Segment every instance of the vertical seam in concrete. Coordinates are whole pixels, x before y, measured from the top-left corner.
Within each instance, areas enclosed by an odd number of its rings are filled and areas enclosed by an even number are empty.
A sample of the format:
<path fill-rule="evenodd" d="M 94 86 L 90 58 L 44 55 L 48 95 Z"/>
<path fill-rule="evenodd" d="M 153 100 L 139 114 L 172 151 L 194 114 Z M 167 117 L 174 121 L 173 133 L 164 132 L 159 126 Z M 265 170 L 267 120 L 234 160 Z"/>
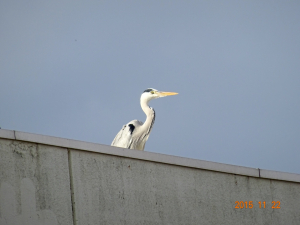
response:
<path fill-rule="evenodd" d="M 259 176 L 260 177 L 261 177 L 260 174 L 260 168 L 258 168 Z"/>
<path fill-rule="evenodd" d="M 68 149 L 68 158 L 69 174 L 70 186 L 71 198 L 72 214 L 73 221 L 73 225 L 76 225 L 77 224 L 76 219 L 75 203 L 74 196 L 74 188 L 73 179 L 72 164 L 71 155 L 71 151 L 72 150 Z"/>
<path fill-rule="evenodd" d="M 16 141 L 16 131 L 14 129 L 13 133 L 14 131 L 14 138 Z"/>

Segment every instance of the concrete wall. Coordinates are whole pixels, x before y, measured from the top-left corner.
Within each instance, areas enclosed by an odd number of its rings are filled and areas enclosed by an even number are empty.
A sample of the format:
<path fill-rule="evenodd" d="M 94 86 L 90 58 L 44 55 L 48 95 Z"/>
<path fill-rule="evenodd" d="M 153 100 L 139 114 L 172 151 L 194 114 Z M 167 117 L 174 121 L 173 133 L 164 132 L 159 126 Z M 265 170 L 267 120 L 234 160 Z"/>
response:
<path fill-rule="evenodd" d="M 0 130 L 0 225 L 21 225 L 28 224 L 33 225 L 48 224 L 73 225 L 120 224 L 136 225 L 147 224 L 205 224 L 279 224 L 300 225 L 300 175 L 242 167 L 141 151 L 124 149 L 108 146 L 40 135 L 4 130 Z M 237 201 L 247 202 L 247 208 L 235 208 Z M 280 208 L 272 208 L 272 201 L 276 202 L 276 207 L 280 201 Z M 252 201 L 253 207 L 249 209 L 249 201 Z M 261 209 L 258 202 L 262 202 Z M 263 201 L 267 205 L 264 209 Z"/>

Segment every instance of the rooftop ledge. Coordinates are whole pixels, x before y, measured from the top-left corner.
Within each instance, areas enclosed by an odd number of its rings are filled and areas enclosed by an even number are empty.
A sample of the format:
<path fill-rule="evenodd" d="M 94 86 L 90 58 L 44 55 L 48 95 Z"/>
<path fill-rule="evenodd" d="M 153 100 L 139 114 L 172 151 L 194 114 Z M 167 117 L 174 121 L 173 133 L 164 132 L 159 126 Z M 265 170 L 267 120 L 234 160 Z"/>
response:
<path fill-rule="evenodd" d="M 269 179 L 287 181 L 300 183 L 300 174 L 282 172 L 246 167 L 226 164 L 194 159 L 181 157 L 162 154 L 144 151 L 127 149 L 115 147 L 99 144 L 68 139 L 37 134 L 35 134 L 17 131 L 0 129 L 0 138 L 7 139 L 36 143 L 55 146 L 66 148 L 99 153 L 142 160 L 148 161 L 168 164 L 186 167 L 195 168 L 226 173 Z"/>

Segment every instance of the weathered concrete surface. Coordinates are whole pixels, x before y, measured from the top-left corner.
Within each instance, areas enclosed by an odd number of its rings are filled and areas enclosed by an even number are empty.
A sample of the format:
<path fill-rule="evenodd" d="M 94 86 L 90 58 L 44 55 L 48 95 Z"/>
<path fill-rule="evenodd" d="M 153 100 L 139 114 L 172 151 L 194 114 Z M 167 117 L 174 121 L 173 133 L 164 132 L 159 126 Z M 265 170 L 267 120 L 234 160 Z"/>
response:
<path fill-rule="evenodd" d="M 77 225 L 110 224 L 181 224 L 245 224 L 279 224 L 300 225 L 300 183 L 287 182 L 229 174 L 151 162 L 114 156 L 72 150 L 71 154 L 75 207 Z M 253 201 L 253 208 L 236 209 L 235 201 Z M 280 201 L 280 208 L 272 209 L 272 201 Z M 259 208 L 259 201 L 266 202 L 266 208 Z"/>
<path fill-rule="evenodd" d="M 109 146 L 54 137 L 0 129 L 0 225 L 38 225 L 45 224 L 54 225 L 58 224 L 69 225 L 126 224 L 130 225 L 151 224 L 231 224 L 277 224 L 300 225 L 300 174 L 295 174 L 250 168 L 206 161 L 113 147 Z M 247 202 L 248 207 L 240 208 L 235 208 L 237 201 Z M 280 208 L 272 209 L 272 205 L 277 206 L 280 201 Z M 249 208 L 249 201 L 252 201 L 253 207 Z M 257 203 L 261 201 L 261 209 Z M 265 209 L 262 202 L 266 203 Z"/>
<path fill-rule="evenodd" d="M 63 225 L 73 224 L 72 217 L 72 207 L 71 202 L 68 159 L 68 153 L 66 149 L 57 147 L 19 141 L 12 140 L 0 139 L 0 225 L 23 225 L 27 224 L 34 225 L 49 224 L 54 225 L 58 224 Z"/>

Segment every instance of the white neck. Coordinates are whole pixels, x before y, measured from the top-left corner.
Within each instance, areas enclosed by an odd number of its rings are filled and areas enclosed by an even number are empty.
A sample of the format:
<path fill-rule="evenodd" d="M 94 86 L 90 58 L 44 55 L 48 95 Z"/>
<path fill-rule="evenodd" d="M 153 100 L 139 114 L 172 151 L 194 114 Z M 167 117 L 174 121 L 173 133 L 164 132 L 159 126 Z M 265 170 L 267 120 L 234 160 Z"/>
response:
<path fill-rule="evenodd" d="M 155 117 L 155 113 L 153 109 L 150 108 L 148 104 L 149 100 L 145 100 L 141 98 L 141 102 L 140 100 L 142 110 L 143 110 L 146 115 L 146 120 L 144 124 L 143 123 L 142 127 L 145 131 L 146 133 L 147 131 L 149 132 L 153 125 Z"/>

